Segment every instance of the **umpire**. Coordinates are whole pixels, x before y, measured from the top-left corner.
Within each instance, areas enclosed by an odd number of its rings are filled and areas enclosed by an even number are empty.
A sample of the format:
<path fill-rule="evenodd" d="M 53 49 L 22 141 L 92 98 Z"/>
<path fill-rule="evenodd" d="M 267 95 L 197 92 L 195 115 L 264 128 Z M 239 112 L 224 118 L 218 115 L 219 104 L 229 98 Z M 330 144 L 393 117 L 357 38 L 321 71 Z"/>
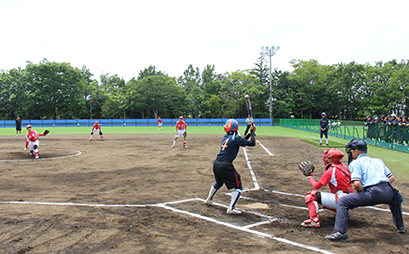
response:
<path fill-rule="evenodd" d="M 367 155 L 367 144 L 362 140 L 351 140 L 345 147 L 348 154 L 351 154 L 354 159 L 349 166 L 351 174 L 351 178 L 354 187 L 357 192 L 339 198 L 337 205 L 337 211 L 334 229 L 338 231 L 331 235 L 327 235 L 325 238 L 332 241 L 345 242 L 349 240 L 347 233 L 347 228 L 349 217 L 349 209 L 362 206 L 369 206 L 379 204 L 388 204 L 392 213 L 394 223 L 397 228 L 398 233 L 404 234 L 405 230 L 402 213 L 402 208 L 401 204 L 402 200 L 399 202 L 395 201 L 393 188 L 391 183 L 396 179 L 381 159 L 372 158 Z"/>

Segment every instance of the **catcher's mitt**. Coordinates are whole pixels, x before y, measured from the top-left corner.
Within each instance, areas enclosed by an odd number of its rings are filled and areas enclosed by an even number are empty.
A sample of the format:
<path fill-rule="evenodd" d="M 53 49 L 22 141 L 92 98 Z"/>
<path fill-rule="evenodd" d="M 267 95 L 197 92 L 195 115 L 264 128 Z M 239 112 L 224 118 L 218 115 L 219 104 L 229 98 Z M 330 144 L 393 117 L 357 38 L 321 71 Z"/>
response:
<path fill-rule="evenodd" d="M 187 136 L 187 134 L 186 130 L 183 134 L 183 135 L 186 139 Z"/>
<path fill-rule="evenodd" d="M 314 165 L 310 162 L 308 161 L 304 161 L 298 165 L 299 168 L 302 173 L 306 176 L 312 176 L 315 169 Z"/>
<path fill-rule="evenodd" d="M 51 132 L 49 130 L 45 130 L 43 134 L 45 136 L 46 136 Z"/>

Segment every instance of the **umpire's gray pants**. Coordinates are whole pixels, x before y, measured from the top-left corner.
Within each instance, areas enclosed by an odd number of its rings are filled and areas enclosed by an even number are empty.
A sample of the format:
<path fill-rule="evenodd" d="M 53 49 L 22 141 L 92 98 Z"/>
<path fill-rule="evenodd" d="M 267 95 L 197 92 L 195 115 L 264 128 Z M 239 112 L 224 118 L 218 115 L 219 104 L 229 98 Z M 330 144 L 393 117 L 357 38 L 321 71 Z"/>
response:
<path fill-rule="evenodd" d="M 361 206 L 369 206 L 379 204 L 389 204 L 392 202 L 394 194 L 393 195 L 393 190 L 390 185 L 386 182 L 379 183 L 380 184 L 366 188 L 365 190 L 357 193 L 351 193 L 342 197 L 338 199 L 337 204 L 337 210 L 335 224 L 334 228 L 341 233 L 346 233 L 349 217 L 349 209 Z M 393 206 L 389 205 L 393 217 L 393 221 L 396 227 L 400 228 L 404 227 L 401 204 L 397 206 Z"/>

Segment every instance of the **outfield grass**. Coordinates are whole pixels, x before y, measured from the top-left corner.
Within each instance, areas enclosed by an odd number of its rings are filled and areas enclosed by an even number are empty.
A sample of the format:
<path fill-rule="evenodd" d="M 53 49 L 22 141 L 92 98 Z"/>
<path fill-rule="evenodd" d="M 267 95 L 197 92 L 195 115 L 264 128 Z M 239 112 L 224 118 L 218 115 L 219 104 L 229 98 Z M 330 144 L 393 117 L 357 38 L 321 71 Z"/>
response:
<path fill-rule="evenodd" d="M 399 178 L 409 181 L 409 171 L 408 167 L 409 163 L 409 154 L 403 152 L 382 148 L 372 146 L 368 146 L 368 155 L 374 157 L 382 159 L 394 174 Z M 319 146 L 319 134 L 311 132 L 298 130 L 283 127 L 259 126 L 257 128 L 257 135 L 262 136 L 269 136 L 292 137 L 297 138 L 313 145 Z M 170 134 L 175 133 L 175 127 L 162 127 L 162 130 L 158 130 L 158 127 L 154 126 L 148 127 L 103 127 L 102 129 L 107 138 L 110 133 L 168 133 Z M 87 140 L 92 128 L 90 127 L 53 127 L 47 128 L 51 131 L 50 135 L 55 134 L 84 134 Z M 187 131 L 190 134 L 208 134 L 223 135 L 224 133 L 222 126 L 188 126 Z M 337 148 L 343 151 L 345 146 L 349 140 L 330 136 L 329 139 L 329 148 Z M 0 128 L 0 136 L 15 135 L 15 128 Z M 37 127 L 39 128 L 32 128 L 42 133 L 46 128 Z M 26 135 L 27 131 L 23 129 L 21 134 Z M 245 129 L 243 125 L 240 129 L 243 133 Z"/>

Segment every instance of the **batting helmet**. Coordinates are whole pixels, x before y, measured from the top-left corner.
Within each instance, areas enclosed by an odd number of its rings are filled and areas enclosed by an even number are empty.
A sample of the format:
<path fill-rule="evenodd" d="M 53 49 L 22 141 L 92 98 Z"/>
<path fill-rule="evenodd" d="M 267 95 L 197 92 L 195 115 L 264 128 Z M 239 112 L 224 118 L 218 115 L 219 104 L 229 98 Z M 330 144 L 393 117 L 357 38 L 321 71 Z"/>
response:
<path fill-rule="evenodd" d="M 329 164 L 327 159 L 331 158 L 334 164 L 339 164 L 341 160 L 344 156 L 344 153 L 341 151 L 335 148 L 329 148 L 331 149 L 326 149 L 323 154 L 323 160 L 325 165 Z"/>
<path fill-rule="evenodd" d="M 345 147 L 345 149 L 347 153 L 351 151 L 352 150 L 367 151 L 367 145 L 365 141 L 364 140 L 360 140 L 352 139 Z"/>
<path fill-rule="evenodd" d="M 32 128 L 32 126 L 31 125 L 27 125 L 26 128 Z"/>
<path fill-rule="evenodd" d="M 227 120 L 224 126 L 224 130 L 225 132 L 238 131 L 239 125 L 237 121 L 233 119 L 228 119 L 230 120 Z"/>

